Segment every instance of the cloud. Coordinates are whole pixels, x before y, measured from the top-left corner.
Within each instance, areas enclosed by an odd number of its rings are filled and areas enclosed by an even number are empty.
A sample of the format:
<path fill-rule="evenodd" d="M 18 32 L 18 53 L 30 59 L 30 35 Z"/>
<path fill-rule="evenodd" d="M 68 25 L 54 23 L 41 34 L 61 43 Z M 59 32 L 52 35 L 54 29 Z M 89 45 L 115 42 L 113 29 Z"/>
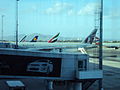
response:
<path fill-rule="evenodd" d="M 78 12 L 78 15 L 93 15 L 95 13 L 96 7 L 97 7 L 101 6 L 97 3 L 91 3 L 87 4 L 85 7 L 81 8 Z"/>
<path fill-rule="evenodd" d="M 25 8 L 20 11 L 23 13 L 32 13 L 37 11 L 37 6 L 36 5 L 32 5 L 32 6 Z"/>
<path fill-rule="evenodd" d="M 45 10 L 45 13 L 48 14 L 58 14 L 69 13 L 69 15 L 72 11 L 73 6 L 71 4 L 67 3 L 63 2 L 65 3 L 59 3 L 61 2 L 57 3 L 56 3 L 51 7 Z"/>
<path fill-rule="evenodd" d="M 31 8 L 32 11 L 37 11 L 37 6 L 33 5 Z"/>
<path fill-rule="evenodd" d="M 105 13 L 104 18 L 111 19 L 116 19 L 120 18 L 120 14 L 119 10 L 114 10 L 110 12 L 110 10 L 106 15 Z"/>
<path fill-rule="evenodd" d="M 100 4 L 98 3 L 93 2 L 95 3 L 89 3 L 87 4 L 79 10 L 78 10 L 74 7 L 73 6 L 71 3 L 67 3 L 63 2 L 61 3 L 60 1 L 59 3 L 55 3 L 52 7 L 50 7 L 45 10 L 45 14 L 51 15 L 58 14 L 74 15 L 80 15 L 78 16 L 83 15 L 94 15 L 96 9 L 98 9 L 99 11 Z"/>
<path fill-rule="evenodd" d="M 69 15 L 73 15 L 74 13 L 75 12 L 71 9 L 72 10 L 69 10 L 67 14 Z"/>
<path fill-rule="evenodd" d="M 3 8 L 0 8 L 0 11 L 5 11 L 7 9 Z"/>

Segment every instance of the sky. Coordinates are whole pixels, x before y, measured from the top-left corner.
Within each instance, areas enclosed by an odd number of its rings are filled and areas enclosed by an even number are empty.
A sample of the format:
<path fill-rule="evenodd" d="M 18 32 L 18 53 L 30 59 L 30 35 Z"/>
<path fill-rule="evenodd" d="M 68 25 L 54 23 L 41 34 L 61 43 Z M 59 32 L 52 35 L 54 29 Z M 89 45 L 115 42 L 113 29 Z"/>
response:
<path fill-rule="evenodd" d="M 95 16 L 97 20 L 99 19 L 98 14 L 94 15 L 96 14 L 94 13 L 99 11 L 100 4 L 100 0 L 19 0 L 18 3 L 18 26 L 19 34 L 24 34 L 28 35 L 34 33 L 38 33 L 46 35 L 54 35 L 60 32 L 60 35 L 66 37 L 73 37 L 82 38 L 89 34 L 95 27 L 95 18 Z M 119 12 L 120 4 L 120 0 L 104 0 L 104 9 L 103 14 L 104 12 L 103 19 L 103 38 L 111 40 L 112 39 L 116 40 L 120 40 L 119 36 L 120 34 L 120 24 L 119 26 L 120 20 L 120 10 Z M 15 35 L 16 27 L 16 0 L 0 0 L 0 14 L 1 16 L 4 15 L 3 20 L 3 24 L 4 36 L 7 35 Z M 1 25 L 2 27 L 1 21 L 2 23 L 2 17 L 0 17 L 0 29 L 2 28 Z M 0 36 L 1 34 L 1 29 L 0 31 Z M 99 22 L 97 21 L 96 21 L 97 24 Z"/>

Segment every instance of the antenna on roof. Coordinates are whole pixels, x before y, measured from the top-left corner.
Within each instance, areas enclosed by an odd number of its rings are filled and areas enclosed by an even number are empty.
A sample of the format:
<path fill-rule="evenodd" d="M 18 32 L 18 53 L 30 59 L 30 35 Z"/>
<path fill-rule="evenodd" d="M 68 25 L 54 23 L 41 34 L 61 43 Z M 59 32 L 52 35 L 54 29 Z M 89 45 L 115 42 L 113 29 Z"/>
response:
<path fill-rule="evenodd" d="M 3 44 L 3 25 L 4 21 L 3 20 L 5 19 L 3 19 L 5 15 L 0 16 L 2 17 L 2 26 L 1 30 L 2 28 L 1 33 L 1 38 Z"/>
<path fill-rule="evenodd" d="M 15 49 L 18 49 L 18 4 L 19 0 L 16 0 L 16 44 Z"/>

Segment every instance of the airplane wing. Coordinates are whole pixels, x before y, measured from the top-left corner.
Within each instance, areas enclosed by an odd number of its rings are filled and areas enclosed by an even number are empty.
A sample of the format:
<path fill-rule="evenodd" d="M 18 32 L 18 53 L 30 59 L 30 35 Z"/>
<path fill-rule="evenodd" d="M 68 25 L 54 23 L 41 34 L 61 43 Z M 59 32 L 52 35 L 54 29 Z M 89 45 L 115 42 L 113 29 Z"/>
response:
<path fill-rule="evenodd" d="M 120 47 L 116 45 L 107 45 L 109 46 L 105 45 L 104 46 L 104 47 L 109 48 L 119 49 Z"/>
<path fill-rule="evenodd" d="M 108 48 L 119 49 L 120 47 L 120 43 L 103 43 L 104 48 Z"/>

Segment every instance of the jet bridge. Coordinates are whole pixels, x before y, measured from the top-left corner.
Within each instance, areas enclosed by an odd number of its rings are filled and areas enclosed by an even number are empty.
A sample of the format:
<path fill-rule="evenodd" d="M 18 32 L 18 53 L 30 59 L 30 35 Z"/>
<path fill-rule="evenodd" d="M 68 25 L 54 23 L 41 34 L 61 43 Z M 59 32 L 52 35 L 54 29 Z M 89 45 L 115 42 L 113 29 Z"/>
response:
<path fill-rule="evenodd" d="M 3 48 L 0 48 L 0 78 L 30 78 L 39 79 L 43 79 L 48 81 L 48 90 L 53 89 L 54 82 L 59 81 L 70 83 L 74 83 L 72 87 L 70 85 L 70 87 L 75 89 L 76 90 L 85 90 L 92 84 L 97 80 L 101 79 L 103 78 L 103 74 L 102 70 L 96 69 L 98 70 L 95 70 L 90 67 L 89 56 L 88 54 L 77 53 L 73 53 L 55 52 L 42 52 L 38 50 L 22 49 Z M 69 88 L 69 85 L 68 86 Z"/>

